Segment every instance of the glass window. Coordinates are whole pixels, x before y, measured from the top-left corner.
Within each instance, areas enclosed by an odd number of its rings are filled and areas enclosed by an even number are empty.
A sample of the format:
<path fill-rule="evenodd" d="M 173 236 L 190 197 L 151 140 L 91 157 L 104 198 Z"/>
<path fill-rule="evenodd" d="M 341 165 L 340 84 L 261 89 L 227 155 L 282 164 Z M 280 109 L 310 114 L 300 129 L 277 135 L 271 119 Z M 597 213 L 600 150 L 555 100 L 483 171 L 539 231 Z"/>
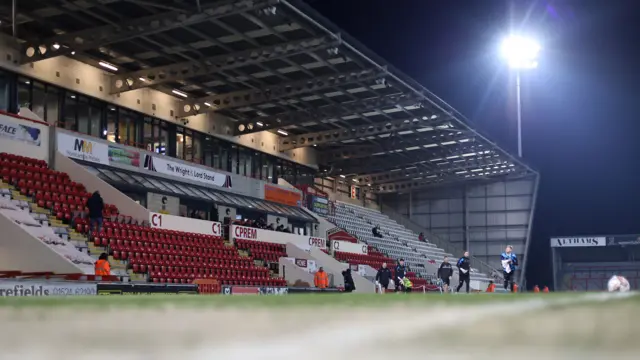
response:
<path fill-rule="evenodd" d="M 245 176 L 251 177 L 252 173 L 251 168 L 252 168 L 251 155 L 252 154 L 251 150 L 241 147 L 239 149 L 239 174 Z"/>
<path fill-rule="evenodd" d="M 178 185 L 172 182 L 168 181 L 162 181 L 163 186 L 164 185 L 172 191 L 176 193 L 184 195 L 185 194 L 189 195 L 189 193 L 188 192 L 184 190 L 184 186 L 181 185 L 183 184 Z"/>
<path fill-rule="evenodd" d="M 51 86 L 47 86 L 46 107 L 46 121 L 51 124 L 57 124 L 60 119 L 59 116 L 60 110 L 59 112 L 60 106 L 60 93 L 58 89 Z"/>
<path fill-rule="evenodd" d="M 96 176 L 97 176 L 101 173 L 95 168 L 90 166 L 85 166 L 86 170 L 87 170 L 92 174 Z"/>
<path fill-rule="evenodd" d="M 204 136 L 202 142 L 203 160 L 203 164 L 207 166 L 215 168 L 217 167 L 214 163 L 213 143 L 212 138 L 208 136 Z"/>
<path fill-rule="evenodd" d="M 127 110 L 119 109 L 118 114 L 119 123 L 118 132 L 118 142 L 124 144 L 132 146 L 136 146 L 137 142 L 137 122 L 138 114 Z"/>
<path fill-rule="evenodd" d="M 262 179 L 265 181 L 270 182 L 274 182 L 274 176 L 273 172 L 274 168 L 274 158 L 271 156 L 266 154 L 262 154 L 263 158 L 262 167 Z"/>
<path fill-rule="evenodd" d="M 77 123 L 77 98 L 78 96 L 74 93 L 66 93 L 66 95 L 64 98 L 62 120 L 61 126 L 68 130 L 76 131 L 78 130 Z"/>
<path fill-rule="evenodd" d="M 77 104 L 77 131 L 84 134 L 89 134 L 90 132 L 89 125 L 90 121 L 89 116 L 89 99 L 85 97 L 79 97 Z"/>
<path fill-rule="evenodd" d="M 278 213 L 279 211 L 274 208 L 271 203 L 265 202 L 262 203 L 263 207 L 264 207 L 268 209 L 268 211 Z"/>
<path fill-rule="evenodd" d="M 206 191 L 206 194 L 214 200 L 214 201 L 219 202 L 221 201 L 221 199 L 218 195 L 218 193 L 211 191 Z"/>
<path fill-rule="evenodd" d="M 230 148 L 229 144 L 225 142 L 219 141 L 218 143 L 220 146 L 220 166 L 219 168 L 225 171 L 229 172 L 231 168 L 230 153 Z"/>
<path fill-rule="evenodd" d="M 107 111 L 107 122 L 106 135 L 106 139 L 111 142 L 116 142 L 117 116 L 117 112 L 115 106 L 109 105 Z"/>
<path fill-rule="evenodd" d="M 184 129 L 181 127 L 177 127 L 176 142 L 176 157 L 180 159 L 184 159 Z"/>
<path fill-rule="evenodd" d="M 165 155 L 167 150 L 168 138 L 167 126 L 165 123 L 158 120 L 158 124 L 161 130 L 160 133 L 158 144 L 156 147 L 156 152 L 160 154 Z"/>
<path fill-rule="evenodd" d="M 194 197 L 195 196 L 199 198 L 202 198 L 206 200 L 209 198 L 206 193 L 204 193 L 198 188 L 192 187 L 188 187 L 188 190 L 194 193 Z"/>
<path fill-rule="evenodd" d="M 138 175 L 131 174 L 131 177 L 135 179 L 137 181 L 143 186 L 152 189 L 156 189 L 156 187 L 144 178 Z"/>
<path fill-rule="evenodd" d="M 251 162 L 252 162 L 251 169 L 251 175 L 250 175 L 252 178 L 261 179 L 261 168 L 262 170 L 261 161 L 261 157 L 262 159 L 261 153 L 260 153 L 256 151 L 252 151 Z"/>
<path fill-rule="evenodd" d="M 234 144 L 231 144 L 230 147 L 230 155 L 229 153 L 230 159 L 230 169 L 229 171 L 234 174 L 238 174 L 238 167 L 239 163 L 238 152 L 238 146 Z"/>
<path fill-rule="evenodd" d="M 47 121 L 46 114 L 46 99 L 47 95 L 45 85 L 39 82 L 34 81 L 32 87 L 32 101 L 31 108 L 32 112 L 38 116 L 42 121 Z"/>
<path fill-rule="evenodd" d="M 19 77 L 18 80 L 18 108 L 27 108 L 31 109 L 31 80 L 23 77 Z"/>
<path fill-rule="evenodd" d="M 194 133 L 193 138 L 193 161 L 199 164 L 203 164 L 203 160 L 202 159 L 203 155 L 202 153 L 201 138 L 201 134 L 199 133 Z"/>
<path fill-rule="evenodd" d="M 117 171 L 119 172 L 116 172 L 119 176 L 127 182 L 131 184 L 137 184 L 136 180 L 133 177 L 126 173 Z"/>
<path fill-rule="evenodd" d="M 100 171 L 110 179 L 117 182 L 123 182 L 122 178 L 121 178 L 116 174 L 112 171 L 107 169 L 99 169 Z"/>
<path fill-rule="evenodd" d="M 157 180 L 153 178 L 148 178 L 146 179 L 156 187 L 159 189 L 166 191 L 169 191 L 164 184 Z"/>
<path fill-rule="evenodd" d="M 12 76 L 6 72 L 0 71 L 0 110 L 7 111 L 9 108 L 9 103 L 10 87 L 12 79 Z"/>
<path fill-rule="evenodd" d="M 90 111 L 89 116 L 89 135 L 97 137 L 103 137 L 107 135 L 101 132 L 101 127 L 102 115 L 103 111 L 103 107 L 100 106 L 101 104 L 94 100 L 91 104 L 89 111 Z"/>
<path fill-rule="evenodd" d="M 157 137 L 154 134 L 154 124 L 153 119 L 149 117 L 144 117 L 143 134 L 143 140 L 144 148 L 148 151 L 154 151 L 154 144 Z"/>
<path fill-rule="evenodd" d="M 193 160 L 194 153 L 193 144 L 193 140 L 192 131 L 190 130 L 185 129 L 184 144 L 184 159 L 190 162 L 194 161 Z"/>

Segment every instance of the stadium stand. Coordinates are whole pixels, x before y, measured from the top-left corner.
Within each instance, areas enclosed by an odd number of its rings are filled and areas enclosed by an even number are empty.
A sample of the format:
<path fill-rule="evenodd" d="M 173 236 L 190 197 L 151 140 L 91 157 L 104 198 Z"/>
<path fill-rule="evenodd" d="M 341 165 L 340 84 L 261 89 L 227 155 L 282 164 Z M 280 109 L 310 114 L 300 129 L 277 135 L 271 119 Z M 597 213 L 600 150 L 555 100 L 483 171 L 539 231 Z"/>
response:
<path fill-rule="evenodd" d="M 145 224 L 137 224 L 128 216 L 121 214 L 114 205 L 105 205 L 103 231 L 91 233 L 90 241 L 87 237 L 89 226 L 86 217 L 88 210 L 85 205 L 90 195 L 81 184 L 70 181 L 67 174 L 50 169 L 44 161 L 2 152 L 0 156 L 0 172 L 3 184 L 3 195 L 9 195 L 2 202 L 2 214 L 30 228 L 43 229 L 47 234 L 37 231 L 34 235 L 58 247 L 65 257 L 85 266 L 87 272 L 92 272 L 95 259 L 101 252 L 109 252 L 112 271 L 125 277 L 135 274 L 144 275 L 133 279 L 164 283 L 189 283 L 198 278 L 215 278 L 229 285 L 281 286 L 286 284 L 281 278 L 272 278 L 268 268 L 254 265 L 254 258 L 272 260 L 277 253 L 267 249 L 270 245 L 274 250 L 276 243 L 248 249 L 257 256 L 241 256 L 236 248 L 223 242 L 222 238 L 192 233 L 152 228 Z M 36 226 L 36 219 L 49 222 L 51 227 Z M 33 210 L 33 217 L 27 212 L 20 211 L 20 207 Z M 75 222 L 75 229 L 70 225 Z"/>
<path fill-rule="evenodd" d="M 361 241 L 386 253 L 397 260 L 403 258 L 414 274 L 419 274 L 420 278 L 408 277 L 419 286 L 424 280 L 433 278 L 442 259 L 446 255 L 454 260 L 458 257 L 447 253 L 430 243 L 419 241 L 418 235 L 407 229 L 376 210 L 337 201 L 335 205 L 335 215 L 330 215 L 326 218 L 336 225 L 343 228 Z M 485 274 L 479 273 L 477 269 L 472 269 L 472 279 L 481 281 L 480 288 L 490 280 Z M 375 225 L 380 225 L 383 238 L 374 237 L 371 230 Z M 396 263 L 392 260 L 386 262 Z"/>

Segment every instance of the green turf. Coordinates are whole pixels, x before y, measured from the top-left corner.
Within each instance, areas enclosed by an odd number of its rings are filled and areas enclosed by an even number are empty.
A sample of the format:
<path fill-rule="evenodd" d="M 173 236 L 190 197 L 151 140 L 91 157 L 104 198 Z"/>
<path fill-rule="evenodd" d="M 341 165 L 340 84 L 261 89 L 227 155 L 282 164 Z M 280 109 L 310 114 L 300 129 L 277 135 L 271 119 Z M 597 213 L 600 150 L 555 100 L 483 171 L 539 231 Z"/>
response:
<path fill-rule="evenodd" d="M 259 307 L 271 307 L 275 308 L 328 306 L 357 307 L 405 306 L 464 305 L 482 304 L 496 302 L 506 302 L 537 299 L 559 299 L 575 296 L 580 294 L 559 293 L 561 294 L 482 294 L 460 295 L 424 294 L 388 294 L 383 296 L 372 294 L 300 294 L 281 296 L 226 296 L 218 295 L 208 296 L 186 295 L 137 295 L 127 296 L 117 295 L 82 297 L 10 297 L 0 298 L 0 307 L 13 307 L 17 308 L 28 307 L 152 307 L 172 306 L 181 307 L 240 307 L 244 308 Z"/>

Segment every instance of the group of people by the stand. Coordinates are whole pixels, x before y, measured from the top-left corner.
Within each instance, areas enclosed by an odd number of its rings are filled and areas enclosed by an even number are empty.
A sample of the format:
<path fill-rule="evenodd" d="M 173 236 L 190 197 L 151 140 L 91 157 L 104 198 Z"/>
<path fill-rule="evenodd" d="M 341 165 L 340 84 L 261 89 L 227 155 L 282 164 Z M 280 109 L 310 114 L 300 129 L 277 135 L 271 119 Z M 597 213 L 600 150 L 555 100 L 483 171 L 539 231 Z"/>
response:
<path fill-rule="evenodd" d="M 518 266 L 518 259 L 511 245 L 508 245 L 505 250 L 501 255 L 501 264 L 503 272 L 504 284 L 504 289 L 513 292 L 517 292 L 517 285 L 515 281 L 515 272 Z M 458 269 L 459 282 L 455 292 L 460 292 L 464 284 L 467 293 L 470 292 L 471 261 L 469 252 L 465 251 L 462 257 L 460 257 L 455 265 Z M 437 276 L 444 292 L 449 292 L 450 280 L 453 275 L 453 267 L 446 256 L 445 256 L 438 270 Z M 495 284 L 491 281 L 486 291 L 489 292 L 494 292 L 495 288 Z"/>
<path fill-rule="evenodd" d="M 383 263 L 381 268 L 378 271 L 375 278 L 377 291 L 384 294 L 391 284 L 394 284 L 394 292 L 411 292 L 413 288 L 413 284 L 407 276 L 407 268 L 404 262 L 404 259 L 400 259 L 397 264 L 393 272 L 387 267 L 387 263 Z"/>

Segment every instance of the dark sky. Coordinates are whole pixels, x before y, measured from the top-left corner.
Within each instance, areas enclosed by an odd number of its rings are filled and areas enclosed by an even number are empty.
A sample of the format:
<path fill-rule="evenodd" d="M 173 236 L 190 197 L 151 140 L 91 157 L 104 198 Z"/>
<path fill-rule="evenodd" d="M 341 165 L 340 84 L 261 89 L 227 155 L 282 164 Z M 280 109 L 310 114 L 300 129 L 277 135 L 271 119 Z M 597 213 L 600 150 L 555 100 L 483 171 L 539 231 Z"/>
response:
<path fill-rule="evenodd" d="M 640 1 L 608 0 L 561 0 L 537 1 L 517 0 L 306 0 L 319 12 L 392 64 L 415 79 L 461 112 L 494 140 L 515 152 L 516 134 L 513 78 L 497 56 L 500 39 L 512 29 L 536 35 L 542 41 L 543 49 L 539 68 L 523 75 L 523 149 L 525 160 L 541 172 L 542 178 L 534 222 L 528 283 L 549 283 L 551 275 L 548 239 L 553 235 L 640 233 L 640 160 L 640 143 L 637 139 L 640 133 Z"/>

